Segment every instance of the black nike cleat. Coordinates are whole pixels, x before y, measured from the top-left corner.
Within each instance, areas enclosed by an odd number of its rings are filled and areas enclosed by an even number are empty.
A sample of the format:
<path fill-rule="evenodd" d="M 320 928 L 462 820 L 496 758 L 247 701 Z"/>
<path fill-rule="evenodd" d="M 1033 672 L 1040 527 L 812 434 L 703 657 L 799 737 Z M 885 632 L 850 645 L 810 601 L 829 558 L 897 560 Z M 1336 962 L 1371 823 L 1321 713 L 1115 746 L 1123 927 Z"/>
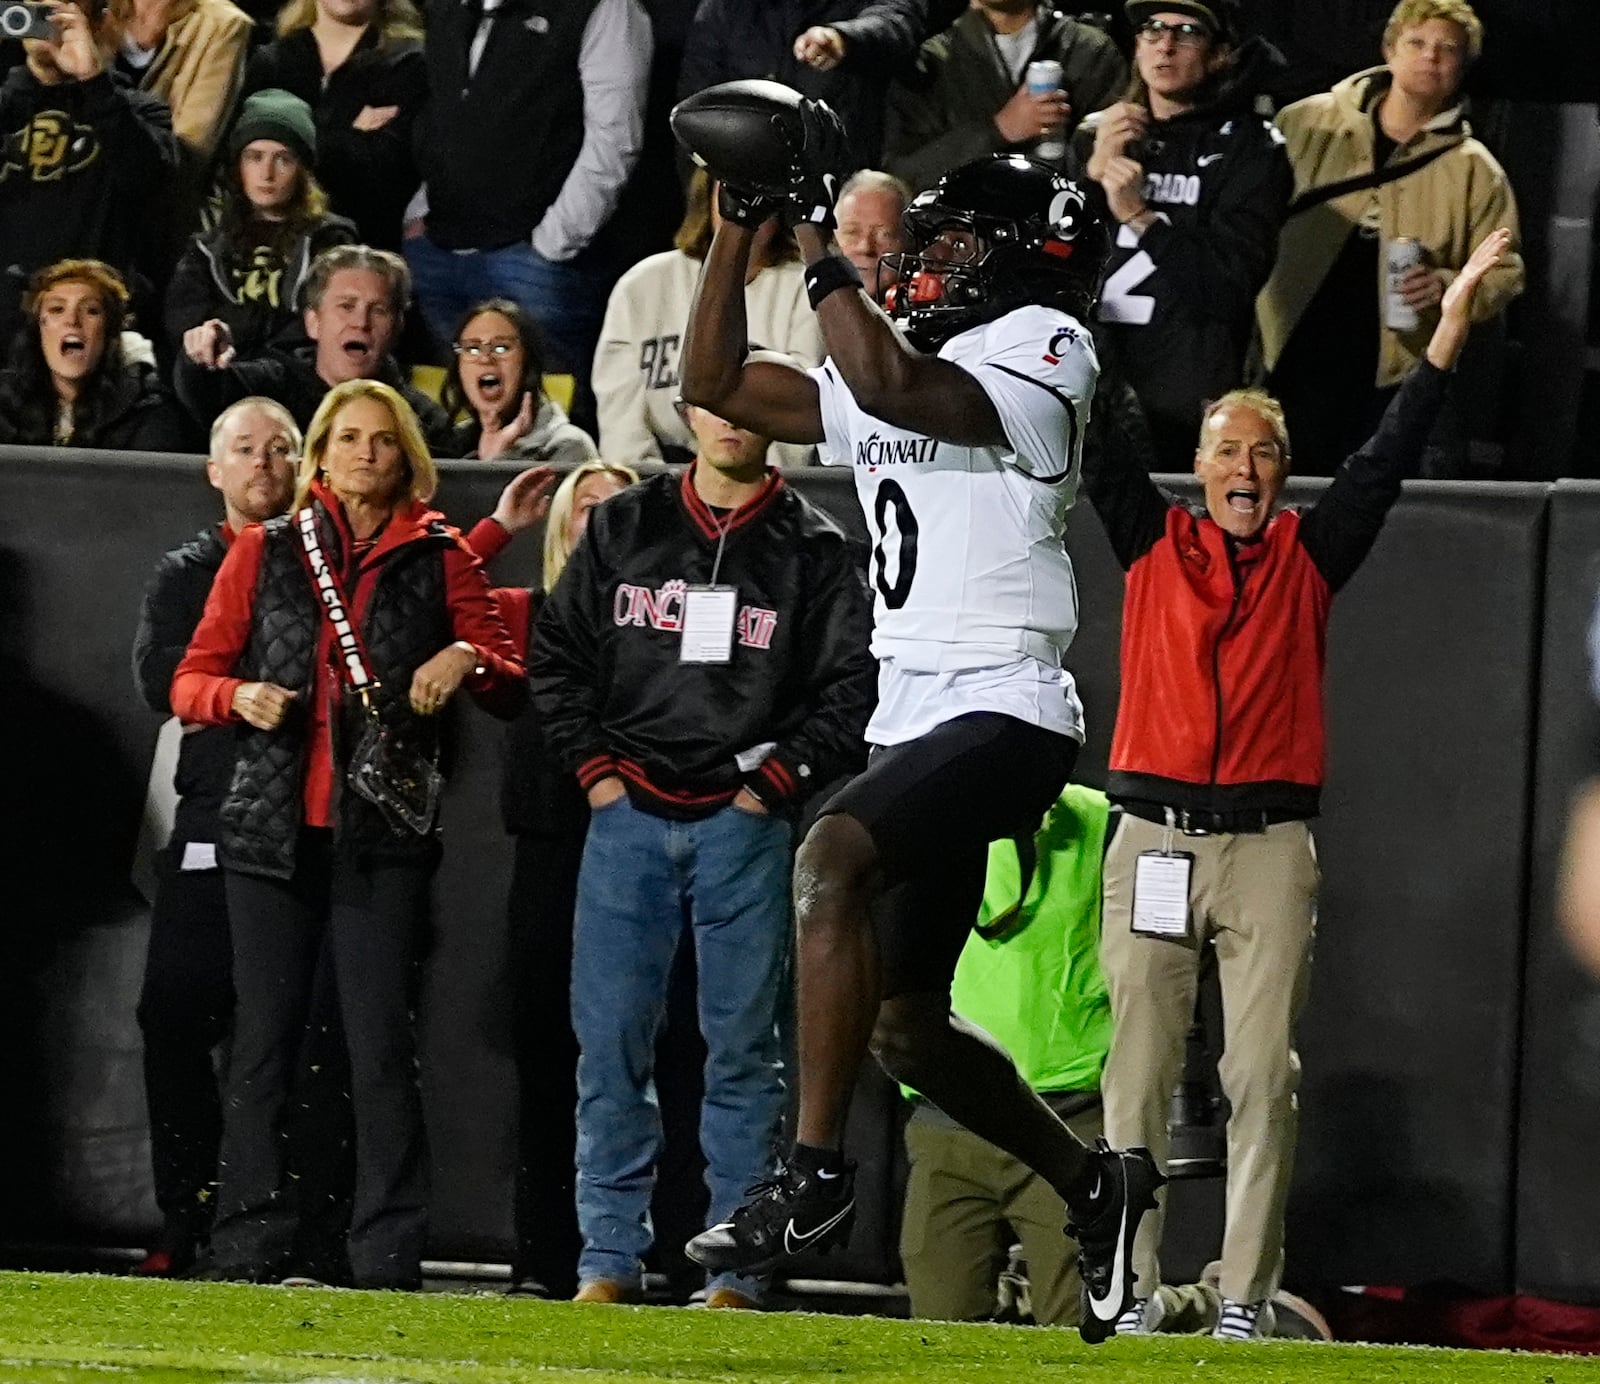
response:
<path fill-rule="evenodd" d="M 1155 1206 L 1155 1193 L 1165 1182 L 1147 1149 L 1111 1150 L 1102 1138 L 1092 1150 L 1100 1169 L 1100 1189 L 1085 1214 L 1070 1209 L 1067 1233 L 1077 1241 L 1082 1282 L 1082 1315 L 1079 1330 L 1083 1340 L 1094 1345 L 1115 1334 L 1118 1321 L 1134 1302 L 1135 1278 L 1132 1267 L 1134 1241 L 1142 1215 Z"/>
<path fill-rule="evenodd" d="M 846 1244 L 855 1218 L 854 1162 L 847 1163 L 844 1171 L 831 1177 L 790 1163 L 780 1167 L 774 1179 L 749 1188 L 753 1200 L 734 1211 L 730 1218 L 697 1235 L 685 1246 L 688 1257 L 714 1274 L 731 1272 L 753 1277 L 768 1274 L 780 1264 L 810 1250 L 826 1250 Z"/>

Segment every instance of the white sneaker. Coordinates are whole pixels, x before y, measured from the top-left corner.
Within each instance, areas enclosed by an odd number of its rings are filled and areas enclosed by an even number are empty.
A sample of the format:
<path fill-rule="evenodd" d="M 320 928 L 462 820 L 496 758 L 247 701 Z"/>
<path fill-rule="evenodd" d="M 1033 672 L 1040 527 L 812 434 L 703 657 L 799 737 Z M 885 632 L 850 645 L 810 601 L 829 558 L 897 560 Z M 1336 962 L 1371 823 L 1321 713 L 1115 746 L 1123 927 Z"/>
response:
<path fill-rule="evenodd" d="M 1274 1324 L 1274 1316 L 1270 1302 L 1243 1303 L 1224 1298 L 1221 1306 L 1218 1323 L 1212 1334 L 1214 1339 L 1232 1341 L 1246 1341 L 1271 1336 Z"/>
<path fill-rule="evenodd" d="M 1145 1314 L 1148 1303 L 1147 1299 L 1135 1298 L 1130 1305 L 1117 1319 L 1112 1333 L 1117 1336 L 1132 1336 L 1150 1334 L 1145 1322 Z"/>

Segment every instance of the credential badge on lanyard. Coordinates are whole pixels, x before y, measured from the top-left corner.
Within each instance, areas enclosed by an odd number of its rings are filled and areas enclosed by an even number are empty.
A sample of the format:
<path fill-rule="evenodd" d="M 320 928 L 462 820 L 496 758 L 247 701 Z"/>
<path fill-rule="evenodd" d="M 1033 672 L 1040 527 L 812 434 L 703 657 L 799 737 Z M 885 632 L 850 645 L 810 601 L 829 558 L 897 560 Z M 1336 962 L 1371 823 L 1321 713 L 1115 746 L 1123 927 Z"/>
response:
<path fill-rule="evenodd" d="M 719 540 L 710 580 L 708 584 L 688 586 L 685 591 L 684 615 L 680 646 L 680 664 L 730 664 L 738 602 L 738 587 L 717 582 L 730 522 L 719 519 Z"/>

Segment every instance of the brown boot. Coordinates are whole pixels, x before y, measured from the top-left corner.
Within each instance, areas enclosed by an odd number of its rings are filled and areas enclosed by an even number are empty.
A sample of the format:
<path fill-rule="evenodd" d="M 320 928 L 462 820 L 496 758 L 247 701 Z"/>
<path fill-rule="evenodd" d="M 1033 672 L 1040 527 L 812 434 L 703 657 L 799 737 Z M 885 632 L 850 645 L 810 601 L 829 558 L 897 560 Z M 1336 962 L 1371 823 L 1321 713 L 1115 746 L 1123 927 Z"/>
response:
<path fill-rule="evenodd" d="M 581 1284 L 572 1301 L 580 1303 L 595 1303 L 613 1305 L 642 1303 L 643 1294 L 639 1285 L 622 1281 L 607 1279 L 594 1279 Z"/>

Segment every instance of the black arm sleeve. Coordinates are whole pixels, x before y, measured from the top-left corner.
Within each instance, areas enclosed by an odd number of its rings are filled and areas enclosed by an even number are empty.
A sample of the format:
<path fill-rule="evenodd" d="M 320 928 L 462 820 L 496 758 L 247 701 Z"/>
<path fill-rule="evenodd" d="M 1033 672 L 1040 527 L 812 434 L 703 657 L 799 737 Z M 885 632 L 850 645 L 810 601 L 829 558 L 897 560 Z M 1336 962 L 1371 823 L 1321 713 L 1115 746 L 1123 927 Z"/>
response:
<path fill-rule="evenodd" d="M 164 311 L 166 335 L 175 359 L 182 354 L 182 339 L 185 332 L 213 317 L 223 317 L 226 305 L 211 274 L 209 262 L 192 237 L 175 269 L 167 290 Z"/>
<path fill-rule="evenodd" d="M 1394 502 L 1399 498 L 1403 476 L 1416 468 L 1443 404 L 1449 376 L 1424 359 L 1414 368 L 1387 409 L 1375 434 L 1342 464 L 1324 495 L 1303 513 L 1299 538 L 1331 589 L 1337 590 L 1349 580 L 1371 549 Z"/>
<path fill-rule="evenodd" d="M 132 667 L 135 685 L 146 705 L 160 714 L 171 715 L 170 684 L 200 619 L 210 583 L 206 573 L 196 580 L 196 572 L 175 553 L 168 553 L 157 566 L 146 589 L 132 651 Z"/>
<path fill-rule="evenodd" d="M 172 129 L 170 111 L 166 103 L 146 92 L 118 87 L 108 72 L 79 84 L 82 119 L 95 128 L 102 142 L 100 157 L 112 160 L 119 181 L 151 208 L 157 206 L 179 170 L 181 152 L 179 142 Z"/>
<path fill-rule="evenodd" d="M 1152 481 L 1146 460 L 1154 454 L 1141 411 L 1129 385 L 1102 374 L 1085 439 L 1082 466 L 1082 483 L 1107 533 L 1120 566 L 1125 570 L 1158 543 L 1165 532 L 1168 513 L 1175 502 Z"/>
<path fill-rule="evenodd" d="M 577 774 L 585 789 L 603 773 L 590 766 L 602 766 L 610 758 L 598 715 L 601 698 L 599 634 L 603 619 L 602 563 L 596 550 L 599 524 L 597 515 L 574 550 L 560 579 L 546 598 L 535 624 L 529 659 L 531 700 L 541 721 L 547 752 L 561 771 Z"/>
<path fill-rule="evenodd" d="M 846 54 L 841 67 L 857 70 L 893 71 L 910 65 L 916 56 L 927 25 L 928 0 L 879 0 L 863 7 L 853 19 L 836 21 L 828 25 L 838 31 L 846 41 Z"/>
<path fill-rule="evenodd" d="M 226 368 L 214 370 L 198 365 L 180 352 L 174 376 L 175 391 L 180 402 L 202 429 L 208 430 L 218 414 L 233 403 L 252 395 L 264 395 L 287 404 L 285 397 L 286 374 L 281 364 L 269 358 L 237 360 Z"/>
<path fill-rule="evenodd" d="M 720 82 L 746 75 L 730 69 L 730 56 L 726 39 L 732 23 L 724 14 L 723 0 L 701 0 L 687 33 L 679 74 L 678 95 L 681 99 Z"/>

